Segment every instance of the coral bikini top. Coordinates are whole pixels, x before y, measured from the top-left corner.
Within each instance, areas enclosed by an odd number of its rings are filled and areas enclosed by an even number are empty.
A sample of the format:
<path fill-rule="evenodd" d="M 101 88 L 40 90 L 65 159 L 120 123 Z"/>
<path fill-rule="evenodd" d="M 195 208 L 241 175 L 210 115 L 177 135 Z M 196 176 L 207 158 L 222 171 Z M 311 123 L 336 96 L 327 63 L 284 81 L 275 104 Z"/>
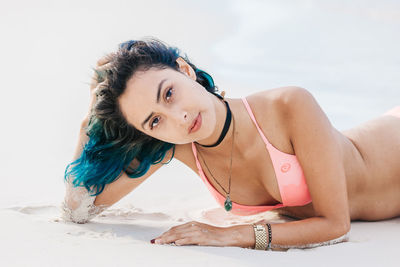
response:
<path fill-rule="evenodd" d="M 303 171 L 295 155 L 285 153 L 279 150 L 272 145 L 265 136 L 260 128 L 248 103 L 244 96 L 242 100 L 249 114 L 265 144 L 270 156 L 273 166 L 278 184 L 282 202 L 278 204 L 270 206 L 255 206 L 243 205 L 233 202 L 232 203 L 232 209 L 230 212 L 237 215 L 251 215 L 286 206 L 304 206 L 312 201 L 305 179 Z M 197 156 L 196 147 L 192 141 L 192 149 L 196 160 L 196 164 L 201 178 L 216 200 L 224 208 L 225 197 L 215 189 L 206 176 L 203 171 Z"/>

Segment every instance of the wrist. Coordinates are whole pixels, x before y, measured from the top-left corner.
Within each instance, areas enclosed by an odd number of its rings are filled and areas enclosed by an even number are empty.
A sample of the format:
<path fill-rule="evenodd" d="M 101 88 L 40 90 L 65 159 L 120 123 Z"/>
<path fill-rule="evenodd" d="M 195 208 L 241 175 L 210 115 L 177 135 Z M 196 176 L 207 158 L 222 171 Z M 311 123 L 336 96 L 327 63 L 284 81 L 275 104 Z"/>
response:
<path fill-rule="evenodd" d="M 254 248 L 255 244 L 255 237 L 253 228 L 252 224 L 245 224 L 243 225 L 237 225 L 229 227 L 230 231 L 229 237 L 231 242 L 232 242 L 232 246 L 242 247 L 243 248 Z"/>
<path fill-rule="evenodd" d="M 84 129 L 88 126 L 89 120 L 89 116 L 86 116 L 81 122 L 81 123 L 80 127 L 82 131 Z"/>

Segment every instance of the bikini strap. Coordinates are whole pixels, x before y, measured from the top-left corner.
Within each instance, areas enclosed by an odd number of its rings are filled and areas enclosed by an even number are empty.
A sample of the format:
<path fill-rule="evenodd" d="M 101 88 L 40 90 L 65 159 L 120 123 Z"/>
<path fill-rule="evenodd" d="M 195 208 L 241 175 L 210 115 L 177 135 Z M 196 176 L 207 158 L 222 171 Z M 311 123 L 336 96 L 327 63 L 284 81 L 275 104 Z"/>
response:
<path fill-rule="evenodd" d="M 196 165 L 199 172 L 203 171 L 202 170 L 201 164 L 200 163 L 198 159 L 196 147 L 194 143 L 194 142 L 191 143 L 192 147 L 192 150 L 196 161 Z"/>
<path fill-rule="evenodd" d="M 246 98 L 244 97 L 243 96 L 242 100 L 249 114 L 249 115 L 254 123 L 264 142 L 267 146 L 270 145 L 271 145 L 267 138 L 266 138 L 264 134 L 260 128 L 251 109 L 248 103 Z"/>

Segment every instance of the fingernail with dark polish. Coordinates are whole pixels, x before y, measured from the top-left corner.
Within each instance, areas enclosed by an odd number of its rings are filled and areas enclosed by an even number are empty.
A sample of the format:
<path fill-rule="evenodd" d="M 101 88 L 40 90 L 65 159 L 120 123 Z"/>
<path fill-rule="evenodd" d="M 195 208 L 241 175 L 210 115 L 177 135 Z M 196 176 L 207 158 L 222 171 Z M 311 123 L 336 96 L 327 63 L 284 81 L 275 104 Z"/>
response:
<path fill-rule="evenodd" d="M 155 239 L 153 239 L 150 241 L 153 245 L 155 243 Z"/>

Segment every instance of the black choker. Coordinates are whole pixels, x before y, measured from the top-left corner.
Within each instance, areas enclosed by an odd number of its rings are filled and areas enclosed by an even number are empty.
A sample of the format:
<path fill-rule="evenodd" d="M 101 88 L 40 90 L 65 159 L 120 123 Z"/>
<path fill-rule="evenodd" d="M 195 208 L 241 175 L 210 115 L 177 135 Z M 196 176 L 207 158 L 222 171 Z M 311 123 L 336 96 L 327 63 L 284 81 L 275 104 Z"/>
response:
<path fill-rule="evenodd" d="M 227 108 L 227 113 L 223 129 L 219 138 L 215 144 L 211 145 L 202 145 L 196 142 L 198 145 L 205 147 L 214 147 L 218 145 L 219 145 L 226 135 L 229 129 L 231 121 L 231 111 L 229 107 L 228 102 L 224 100 L 221 96 L 215 93 L 212 93 L 222 100 L 225 104 Z"/>

